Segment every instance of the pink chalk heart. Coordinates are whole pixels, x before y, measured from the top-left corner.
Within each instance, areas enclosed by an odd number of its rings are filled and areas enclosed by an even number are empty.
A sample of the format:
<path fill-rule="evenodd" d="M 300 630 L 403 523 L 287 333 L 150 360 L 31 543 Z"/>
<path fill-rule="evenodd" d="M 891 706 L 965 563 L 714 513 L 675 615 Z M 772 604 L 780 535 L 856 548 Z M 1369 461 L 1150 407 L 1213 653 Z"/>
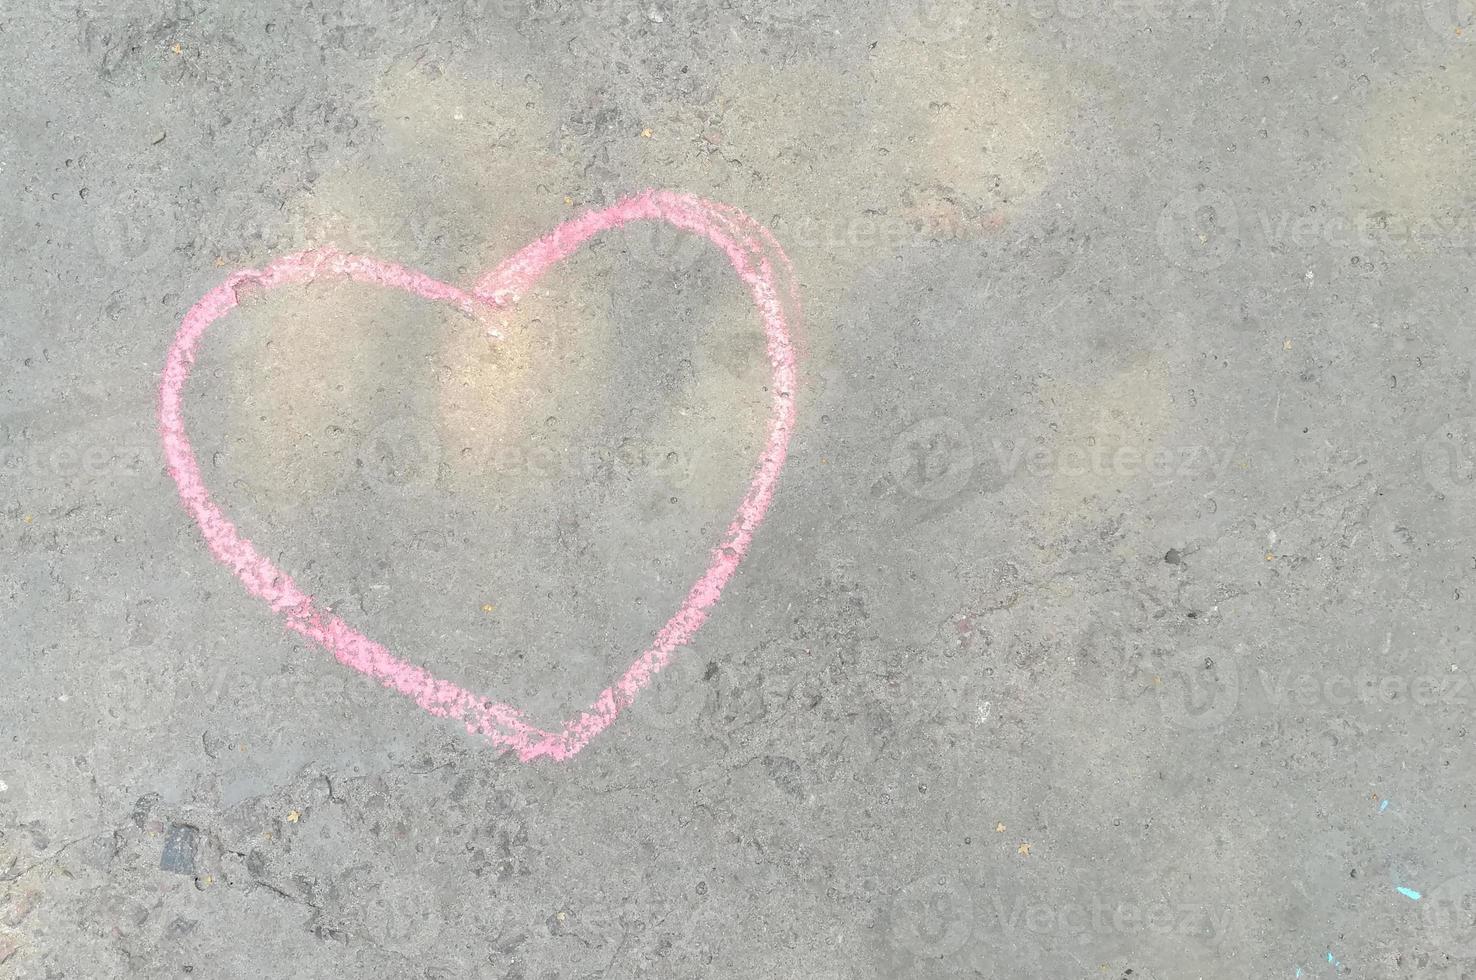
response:
<path fill-rule="evenodd" d="M 572 219 L 516 253 L 466 291 L 394 264 L 324 248 L 282 257 L 261 268 L 236 271 L 189 309 L 169 351 L 160 388 L 159 423 L 167 467 L 214 558 L 230 567 L 249 594 L 265 601 L 287 627 L 319 643 L 341 663 L 406 696 L 434 716 L 456 719 L 501 750 L 513 750 L 522 761 L 570 759 L 607 728 L 700 628 L 744 556 L 772 500 L 795 421 L 796 361 L 786 319 L 786 302 L 797 309 L 797 294 L 787 256 L 769 231 L 734 207 L 675 192 L 647 191 Z M 473 315 L 511 306 L 554 266 L 597 234 L 638 220 L 659 221 L 707 239 L 720 248 L 751 295 L 763 324 L 772 379 L 767 435 L 750 484 L 706 568 L 649 646 L 589 707 L 552 732 L 532 726 L 517 707 L 469 692 L 397 656 L 326 611 L 254 547 L 216 505 L 205 486 L 183 420 L 183 393 L 205 329 L 238 305 L 238 290 L 304 283 L 327 277 L 376 284 L 451 304 Z M 776 267 L 787 288 L 777 283 Z"/>

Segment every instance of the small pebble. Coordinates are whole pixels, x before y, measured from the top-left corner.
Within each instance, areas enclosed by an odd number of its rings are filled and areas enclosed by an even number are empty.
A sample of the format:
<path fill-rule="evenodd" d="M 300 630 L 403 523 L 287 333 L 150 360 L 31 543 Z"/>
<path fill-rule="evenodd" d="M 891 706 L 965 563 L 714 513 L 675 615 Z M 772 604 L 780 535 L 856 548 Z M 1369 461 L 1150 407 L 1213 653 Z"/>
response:
<path fill-rule="evenodd" d="M 160 870 L 193 877 L 196 873 L 196 849 L 198 837 L 198 830 L 191 826 L 179 824 L 169 824 L 160 860 Z"/>

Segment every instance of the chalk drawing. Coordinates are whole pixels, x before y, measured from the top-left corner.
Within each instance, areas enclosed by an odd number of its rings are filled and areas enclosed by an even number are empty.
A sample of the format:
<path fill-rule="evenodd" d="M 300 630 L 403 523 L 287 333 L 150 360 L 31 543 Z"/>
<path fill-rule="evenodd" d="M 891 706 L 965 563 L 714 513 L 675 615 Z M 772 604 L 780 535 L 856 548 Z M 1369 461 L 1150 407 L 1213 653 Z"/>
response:
<path fill-rule="evenodd" d="M 466 291 L 395 264 L 326 247 L 280 257 L 261 268 L 235 271 L 188 310 L 168 353 L 159 392 L 158 419 L 167 468 L 213 556 L 232 570 L 249 594 L 266 602 L 290 629 L 320 644 L 342 664 L 409 698 L 431 715 L 457 720 L 501 751 L 513 751 L 520 760 L 569 760 L 606 729 L 699 630 L 747 551 L 772 501 L 796 419 L 797 364 L 788 315 L 800 316 L 798 290 L 787 255 L 768 230 L 735 207 L 676 192 L 651 190 L 573 218 L 503 261 Z M 509 308 L 555 266 L 594 236 L 637 221 L 658 221 L 710 241 L 722 251 L 750 294 L 763 325 L 772 377 L 767 435 L 750 484 L 703 572 L 646 650 L 582 712 L 551 732 L 532 726 L 518 708 L 466 690 L 396 656 L 317 604 L 245 538 L 211 498 L 185 429 L 183 395 L 205 328 L 234 309 L 246 293 L 330 277 L 377 285 L 452 305 L 482 319 L 496 338 L 495 311 Z"/>

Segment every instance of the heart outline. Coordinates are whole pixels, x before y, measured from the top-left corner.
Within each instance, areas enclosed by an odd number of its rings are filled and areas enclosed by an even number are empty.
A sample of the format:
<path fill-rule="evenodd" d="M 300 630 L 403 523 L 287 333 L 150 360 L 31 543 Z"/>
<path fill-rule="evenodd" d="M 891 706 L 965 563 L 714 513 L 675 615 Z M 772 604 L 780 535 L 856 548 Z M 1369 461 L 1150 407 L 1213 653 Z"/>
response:
<path fill-rule="evenodd" d="M 159 389 L 158 420 L 166 467 L 215 560 L 230 567 L 249 595 L 265 601 L 288 628 L 316 642 L 342 664 L 407 697 L 432 716 L 461 720 L 469 733 L 482 735 L 499 751 L 513 751 L 523 763 L 545 758 L 558 762 L 570 760 L 614 722 L 682 646 L 692 641 L 742 560 L 769 507 L 783 467 L 796 418 L 797 360 L 785 309 L 786 300 L 799 315 L 798 292 L 789 258 L 770 231 L 735 207 L 672 191 L 647 190 L 571 219 L 513 254 L 479 279 L 469 292 L 402 266 L 325 247 L 283 256 L 258 269 L 240 269 L 202 297 L 185 315 L 168 353 Z M 243 287 L 264 290 L 331 277 L 379 285 L 450 304 L 476 316 L 511 307 L 548 272 L 598 234 L 638 220 L 657 220 L 708 239 L 724 253 L 748 290 L 763 323 L 772 378 L 767 437 L 748 487 L 726 531 L 711 551 L 709 564 L 644 652 L 586 708 L 553 732 L 530 725 L 517 707 L 474 694 L 398 657 L 331 613 L 327 613 L 246 539 L 215 503 L 205 485 L 183 421 L 183 393 L 203 335 L 208 326 L 238 306 Z M 783 291 L 776 280 L 776 264 L 789 286 Z M 489 322 L 489 335 L 502 336 Z"/>

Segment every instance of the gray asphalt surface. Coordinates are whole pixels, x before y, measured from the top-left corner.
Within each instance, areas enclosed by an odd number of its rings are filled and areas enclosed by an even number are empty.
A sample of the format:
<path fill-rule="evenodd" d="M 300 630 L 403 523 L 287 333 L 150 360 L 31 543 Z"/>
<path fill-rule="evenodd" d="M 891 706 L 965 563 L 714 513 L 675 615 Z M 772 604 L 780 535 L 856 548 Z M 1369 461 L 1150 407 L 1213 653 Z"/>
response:
<path fill-rule="evenodd" d="M 566 978 L 1463 978 L 1476 976 L 1476 869 L 1472 851 L 1476 442 L 1470 309 L 1476 258 L 1476 10 L 1465 0 L 1369 4 L 1328 0 L 860 0 L 855 4 L 742 0 L 5 1 L 0 8 L 0 365 L 0 735 L 0 975 L 21 977 Z M 630 710 L 571 762 L 523 764 L 346 669 L 283 625 L 211 558 L 164 470 L 154 414 L 163 359 L 184 312 L 231 271 L 327 242 L 465 284 L 558 222 L 647 186 L 686 190 L 738 206 L 772 229 L 792 255 L 804 296 L 798 429 L 771 514 L 704 630 Z M 411 661 L 552 722 L 589 703 L 675 609 L 739 499 L 763 431 L 766 377 L 760 324 L 718 251 L 651 225 L 602 237 L 509 314 L 501 346 L 456 312 L 366 286 L 313 284 L 246 301 L 205 339 L 186 403 L 205 478 L 244 533 L 338 614 Z"/>

